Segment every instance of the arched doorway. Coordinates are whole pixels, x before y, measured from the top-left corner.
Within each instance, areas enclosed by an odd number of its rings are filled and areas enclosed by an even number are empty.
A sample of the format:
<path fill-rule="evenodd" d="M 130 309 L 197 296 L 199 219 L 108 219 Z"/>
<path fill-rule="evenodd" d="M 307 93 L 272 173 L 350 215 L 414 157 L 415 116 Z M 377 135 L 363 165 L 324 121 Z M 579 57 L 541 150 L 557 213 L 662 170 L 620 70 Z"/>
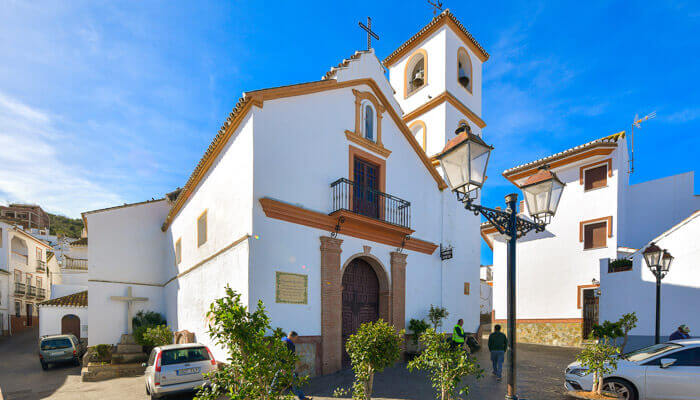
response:
<path fill-rule="evenodd" d="M 80 319 L 76 315 L 70 314 L 62 317 L 61 322 L 61 334 L 71 334 L 75 335 L 80 340 Z"/>
<path fill-rule="evenodd" d="M 368 262 L 361 258 L 354 258 L 346 267 L 342 279 L 342 363 L 344 368 L 350 365 L 349 357 L 345 349 L 345 344 L 349 336 L 356 333 L 361 324 L 375 321 L 379 319 L 380 284 L 377 275 L 372 267 Z"/>

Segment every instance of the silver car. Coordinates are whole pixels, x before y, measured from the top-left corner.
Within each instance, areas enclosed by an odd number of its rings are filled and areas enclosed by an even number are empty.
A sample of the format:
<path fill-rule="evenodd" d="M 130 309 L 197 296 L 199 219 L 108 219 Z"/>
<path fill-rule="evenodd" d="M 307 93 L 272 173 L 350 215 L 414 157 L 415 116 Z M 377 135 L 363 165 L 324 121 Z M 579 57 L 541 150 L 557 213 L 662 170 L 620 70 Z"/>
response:
<path fill-rule="evenodd" d="M 604 389 L 618 394 L 620 398 L 627 400 L 695 400 L 700 399 L 700 339 L 687 339 L 666 342 L 640 349 L 620 356 L 616 371 L 611 374 L 604 376 Z M 593 383 L 592 374 L 578 362 L 574 362 L 567 367 L 565 373 L 565 387 L 568 391 L 579 390 L 591 390 Z"/>
<path fill-rule="evenodd" d="M 176 344 L 157 347 L 153 349 L 146 364 L 145 377 L 146 392 L 152 399 L 159 398 L 171 394 L 193 391 L 209 383 L 203 375 L 217 369 L 217 364 L 210 350 L 202 344 L 192 343 L 190 344 Z"/>

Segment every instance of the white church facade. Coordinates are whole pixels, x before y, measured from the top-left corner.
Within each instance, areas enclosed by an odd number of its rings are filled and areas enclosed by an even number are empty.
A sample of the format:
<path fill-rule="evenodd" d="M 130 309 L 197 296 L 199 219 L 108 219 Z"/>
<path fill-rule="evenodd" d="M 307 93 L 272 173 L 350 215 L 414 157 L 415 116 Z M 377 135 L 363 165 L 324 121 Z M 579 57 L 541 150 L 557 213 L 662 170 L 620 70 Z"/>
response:
<path fill-rule="evenodd" d="M 566 184 L 556 214 L 544 232 L 528 234 L 517 242 L 517 328 L 519 341 L 564 346 L 580 346 L 595 324 L 607 319 L 616 320 L 626 312 L 649 312 L 636 307 L 612 307 L 610 303 L 621 299 L 616 293 L 638 296 L 636 304 L 643 298 L 645 304 L 653 300 L 654 293 L 645 289 L 639 278 L 638 254 L 650 240 L 682 221 L 700 208 L 700 196 L 694 194 L 694 176 L 692 172 L 630 185 L 629 157 L 627 136 L 624 131 L 604 137 L 538 160 L 506 170 L 502 175 L 518 186 L 545 164 Z M 482 237 L 493 250 L 493 322 L 505 325 L 507 308 L 506 253 L 508 244 L 488 222 L 481 226 Z M 608 271 L 608 264 L 614 260 L 635 257 L 636 277 L 627 272 Z M 678 279 L 697 280 L 691 268 L 686 268 Z M 604 277 L 608 283 L 606 290 L 601 290 L 601 281 Z M 646 328 L 630 333 L 648 335 Z M 675 308 L 683 309 L 683 302 L 673 302 Z M 639 149 L 640 161 L 644 162 L 644 149 Z M 527 210 L 521 204 L 520 212 L 527 217 Z M 698 250 L 698 243 L 691 244 Z"/>
<path fill-rule="evenodd" d="M 212 300 L 224 295 L 225 285 L 235 289 L 251 309 L 262 300 L 274 326 L 301 334 L 300 353 L 310 374 L 334 373 L 343 366 L 343 341 L 363 322 L 382 318 L 402 330 L 411 318 L 425 318 L 432 303 L 448 308 L 447 328 L 463 317 L 466 331 L 476 332 L 479 328 L 480 242 L 478 217 L 464 211 L 448 189 L 430 156 L 441 150 L 461 121 L 481 136 L 481 65 L 489 56 L 449 11 L 443 12 L 381 63 L 372 49 L 356 53 L 318 81 L 244 93 L 182 189 L 162 199 L 83 213 L 90 239 L 88 253 L 89 344 L 116 343 L 128 327 L 125 302 L 112 299 L 130 294 L 139 298 L 132 309 L 162 312 L 173 330 L 193 332 L 196 340 L 211 346 L 217 359 L 226 357 L 208 338 L 206 313 Z M 453 247 L 452 258 L 441 259 L 440 247 Z"/>

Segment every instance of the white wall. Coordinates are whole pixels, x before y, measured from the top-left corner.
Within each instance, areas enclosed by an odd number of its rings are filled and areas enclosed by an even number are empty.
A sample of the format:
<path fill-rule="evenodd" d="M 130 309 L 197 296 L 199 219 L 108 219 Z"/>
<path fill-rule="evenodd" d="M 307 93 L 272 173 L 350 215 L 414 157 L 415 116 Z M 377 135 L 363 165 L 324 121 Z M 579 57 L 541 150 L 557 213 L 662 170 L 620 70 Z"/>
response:
<path fill-rule="evenodd" d="M 697 241 L 700 236 L 700 217 L 697 216 L 681 224 L 659 238 L 654 239 L 658 246 L 669 251 L 674 257 L 669 273 L 662 281 L 661 294 L 661 336 L 666 339 L 680 324 L 686 324 L 692 329 L 691 334 L 697 336 L 700 325 L 700 315 L 697 311 L 697 306 L 700 302 L 700 271 L 697 260 L 700 259 L 700 246 Z M 640 250 L 633 254 L 633 269 L 625 272 L 607 273 L 607 259 L 600 263 L 601 283 L 600 320 L 616 321 L 623 314 L 635 311 L 639 319 L 637 327 L 629 335 L 647 337 L 647 344 L 655 332 L 655 277 L 648 269 L 641 253 L 646 247 L 646 243 Z"/>
<path fill-rule="evenodd" d="M 526 236 L 518 240 L 516 258 L 517 268 L 517 318 L 527 319 L 582 318 L 582 311 L 577 306 L 577 286 L 591 284 L 593 279 L 599 279 L 598 259 L 608 257 L 616 258 L 617 250 L 617 241 L 619 221 L 617 215 L 617 182 L 621 173 L 617 163 L 613 161 L 613 176 L 607 178 L 607 187 L 584 192 L 584 186 L 579 183 L 581 165 L 593 163 L 596 159 L 588 159 L 553 171 L 566 185 L 556 214 L 544 233 L 531 232 Z M 507 310 L 506 257 L 507 244 L 498 234 L 494 242 L 494 310 L 497 319 L 505 319 Z M 612 237 L 606 237 L 607 248 L 584 250 L 579 238 L 580 221 L 612 216 Z M 611 156 L 615 158 L 620 151 L 618 147 Z M 610 156 L 597 157 L 604 160 Z"/>
<path fill-rule="evenodd" d="M 89 335 L 88 320 L 88 309 L 81 307 L 65 307 L 41 306 L 39 309 L 39 336 L 61 334 L 61 319 L 66 315 L 76 315 L 80 320 L 81 333 L 81 338 L 85 338 Z"/>
<path fill-rule="evenodd" d="M 694 172 L 689 172 L 628 186 L 629 190 L 624 208 L 628 210 L 625 228 L 620 244 L 625 247 L 638 248 L 647 242 L 649 238 L 666 230 L 683 220 L 691 213 L 700 209 L 700 196 L 694 194 Z"/>
<path fill-rule="evenodd" d="M 90 238 L 88 250 L 88 297 L 90 318 L 94 323 L 90 330 L 89 344 L 113 344 L 118 342 L 121 334 L 126 333 L 127 327 L 127 307 L 125 302 L 111 300 L 110 296 L 126 296 L 128 286 L 132 287 L 134 296 L 150 298 L 147 302 L 135 303 L 135 311 L 142 310 L 154 311 L 166 314 L 162 288 L 166 275 L 164 259 L 167 260 L 165 235 L 161 230 L 161 226 L 169 209 L 168 203 L 163 200 L 86 214 Z"/>
<path fill-rule="evenodd" d="M 482 69 L 483 63 L 461 39 L 450 29 L 446 29 L 446 43 L 445 66 L 446 75 L 445 82 L 447 90 L 477 115 L 481 116 L 482 110 L 482 105 L 481 101 L 482 95 Z M 460 47 L 464 47 L 469 55 L 472 66 L 472 93 L 470 93 L 462 86 L 458 83 L 458 51 Z M 476 133 L 480 131 L 480 127 L 472 131 Z"/>

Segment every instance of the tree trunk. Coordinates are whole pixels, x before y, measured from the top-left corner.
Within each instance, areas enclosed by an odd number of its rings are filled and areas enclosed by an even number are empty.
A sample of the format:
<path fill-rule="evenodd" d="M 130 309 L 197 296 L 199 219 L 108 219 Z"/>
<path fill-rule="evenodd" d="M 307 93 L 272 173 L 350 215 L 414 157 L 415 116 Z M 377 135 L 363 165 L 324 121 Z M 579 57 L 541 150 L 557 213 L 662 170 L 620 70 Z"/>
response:
<path fill-rule="evenodd" d="M 600 395 L 602 394 L 603 382 L 602 374 L 598 373 L 596 373 L 597 380 L 595 383 L 595 392 Z"/>
<path fill-rule="evenodd" d="M 373 385 L 373 381 L 374 373 L 371 373 L 369 378 L 365 385 L 365 400 L 370 400 L 371 398 Z"/>
<path fill-rule="evenodd" d="M 629 334 L 625 333 L 622 344 L 620 348 L 620 353 L 623 353 L 628 339 L 628 335 Z"/>
<path fill-rule="evenodd" d="M 441 388 L 441 400 L 449 400 L 449 397 L 446 389 L 444 388 L 445 387 Z"/>

